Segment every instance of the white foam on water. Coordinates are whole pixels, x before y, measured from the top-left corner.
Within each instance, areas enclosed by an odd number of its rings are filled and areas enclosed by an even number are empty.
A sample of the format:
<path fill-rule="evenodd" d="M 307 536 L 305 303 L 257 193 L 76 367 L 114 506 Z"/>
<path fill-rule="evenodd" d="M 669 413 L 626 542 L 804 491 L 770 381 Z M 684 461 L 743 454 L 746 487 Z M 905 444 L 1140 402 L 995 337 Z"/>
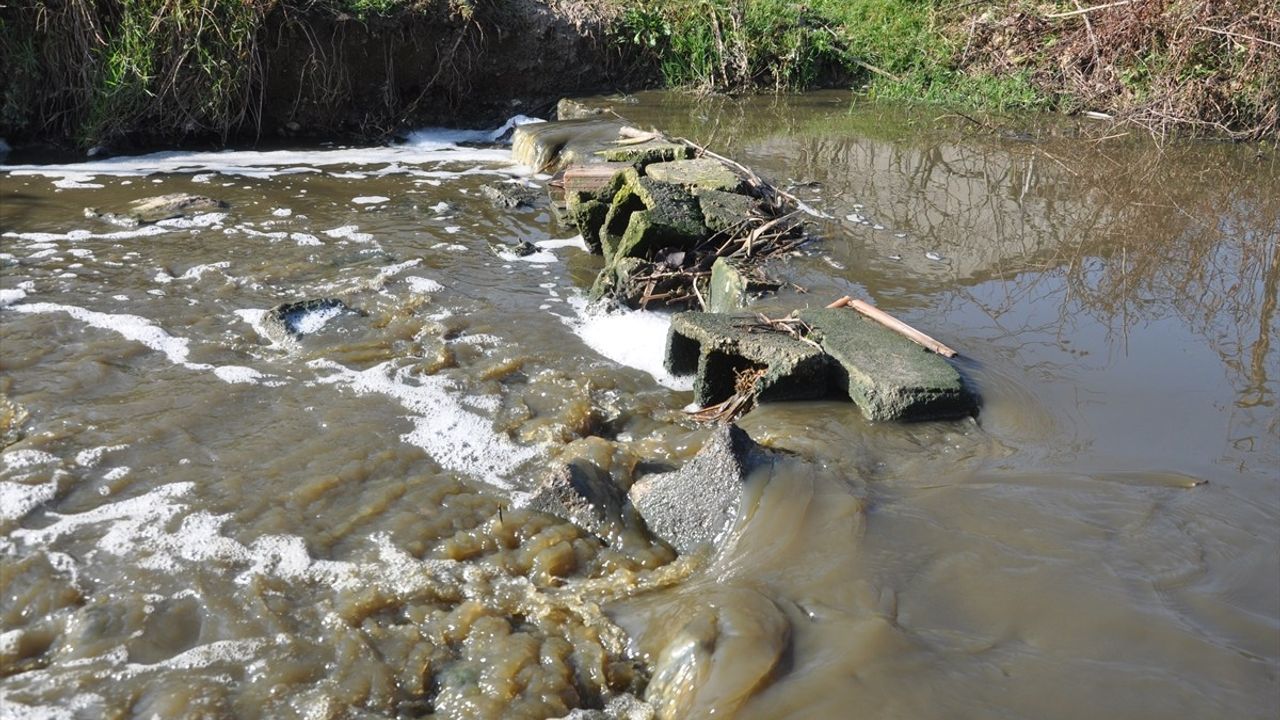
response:
<path fill-rule="evenodd" d="M 97 466 L 101 461 L 103 456 L 107 453 L 125 449 L 128 445 L 121 444 L 108 446 L 99 446 L 82 450 L 76 454 L 75 459 L 76 463 L 81 466 L 87 468 L 92 468 Z"/>
<path fill-rule="evenodd" d="M 383 196 L 360 196 L 352 199 L 353 204 L 378 204 L 388 202 L 391 198 Z"/>
<path fill-rule="evenodd" d="M 47 452 L 31 449 L 21 449 L 4 452 L 0 456 L 0 460 L 4 465 L 6 471 L 14 471 L 59 462 L 59 458 Z"/>
<path fill-rule="evenodd" d="M 38 484 L 29 484 L 7 481 L 0 481 L 0 519 L 7 520 L 15 520 L 21 518 L 35 508 L 53 499 L 56 494 L 56 480 Z"/>
<path fill-rule="evenodd" d="M 65 313 L 91 326 L 116 332 L 126 338 L 140 343 L 151 349 L 162 353 L 174 364 L 185 365 L 189 352 L 187 339 L 174 337 L 144 318 L 135 315 L 102 313 L 74 306 L 50 303 L 15 304 L 8 310 L 28 314 Z"/>
<path fill-rule="evenodd" d="M 60 189 L 98 189 L 106 187 L 102 184 L 87 182 L 93 179 L 93 175 L 82 175 L 80 176 L 66 176 L 61 179 L 54 182 L 53 185 Z"/>
<path fill-rule="evenodd" d="M 418 265 L 423 261 L 419 258 L 390 265 L 380 269 L 374 282 L 379 285 L 383 284 L 389 279 L 408 269 Z"/>
<path fill-rule="evenodd" d="M 216 366 L 211 364 L 188 362 L 189 340 L 171 335 L 146 319 L 136 315 L 102 313 L 74 306 L 51 303 L 15 304 L 6 310 L 25 314 L 64 313 L 93 327 L 112 331 L 162 354 L 171 362 L 191 370 L 210 371 L 222 381 L 230 383 L 241 383 L 260 380 L 266 376 L 249 374 L 258 372 L 239 366 Z M 236 313 L 258 329 L 264 311 L 240 310 Z M 316 323 L 316 330 L 341 310 L 334 307 L 330 316 L 316 319 L 304 318 L 304 322 Z M 277 385 L 283 382 L 277 381 L 263 384 Z M 330 311 L 315 311 L 321 315 Z"/>
<path fill-rule="evenodd" d="M 198 182 L 207 182 L 216 174 L 264 179 L 287 174 L 322 172 L 321 168 L 370 165 L 393 166 L 413 175 L 422 174 L 421 165 L 447 163 L 481 163 L 498 166 L 514 166 L 506 149 L 459 147 L 458 142 L 489 142 L 493 132 L 445 130 L 421 130 L 410 134 L 407 142 L 394 145 L 350 148 L 261 151 L 233 150 L 209 152 L 166 151 L 140 155 L 128 155 L 68 164 L 24 165 L 6 165 L 4 171 L 21 176 L 41 176 L 79 183 L 101 176 L 127 177 L 191 173 Z"/>
<path fill-rule="evenodd" d="M 137 548 L 135 543 L 122 542 L 127 538 L 140 536 L 147 532 L 160 532 L 159 528 L 186 507 L 173 501 L 195 489 L 193 482 L 180 482 L 160 486 L 139 496 L 104 505 L 76 514 L 49 513 L 54 522 L 42 528 L 18 528 L 9 533 L 13 539 L 34 544 L 46 544 L 91 525 L 109 526 L 106 534 L 98 544 L 104 549 L 129 551 Z"/>
<path fill-rule="evenodd" d="M 354 225 L 346 225 L 335 228 L 321 231 L 323 234 L 331 238 L 340 239 L 346 239 L 358 242 L 369 242 L 373 240 L 372 234 L 358 232 L 358 226 Z"/>
<path fill-rule="evenodd" d="M 126 466 L 119 467 L 113 468 L 102 475 L 104 481 L 111 482 L 121 479 L 126 476 L 131 472 L 131 468 Z"/>
<path fill-rule="evenodd" d="M 176 279 L 181 280 L 199 280 L 206 272 L 217 270 L 224 270 L 230 266 L 230 261 L 221 261 L 213 263 L 202 264 L 191 267 Z"/>
<path fill-rule="evenodd" d="M 574 297 L 567 303 L 576 312 L 574 316 L 561 318 L 586 345 L 599 354 L 619 364 L 646 372 L 663 386 L 680 392 L 693 389 L 693 378 L 672 376 L 664 367 L 664 355 L 671 316 L 654 312 L 630 310 L 607 312 L 591 309 L 584 298 Z"/>
<path fill-rule="evenodd" d="M 561 239 L 551 239 L 539 241 L 533 244 L 539 247 L 548 250 L 559 249 L 569 247 L 580 249 L 584 251 L 588 251 L 588 247 L 582 235 L 577 235 L 571 238 Z"/>
<path fill-rule="evenodd" d="M 290 217 L 293 213 L 292 209 L 281 207 L 280 208 L 276 208 L 271 211 L 271 214 L 276 217 Z"/>
<path fill-rule="evenodd" d="M 496 256 L 505 261 L 510 262 L 522 261 L 533 264 L 547 264 L 556 262 L 558 260 L 557 256 L 550 252 L 544 250 L 520 256 L 508 251 L 500 251 Z"/>
<path fill-rule="evenodd" d="M 188 217 L 171 218 L 159 221 L 155 224 L 164 228 L 182 229 L 205 228 L 215 226 L 224 221 L 229 214 L 222 212 L 210 212 L 208 213 L 201 213 Z"/>
<path fill-rule="evenodd" d="M 412 293 L 419 294 L 431 294 L 444 290 L 444 286 L 437 281 L 427 278 L 415 276 L 411 276 L 404 278 L 409 286 Z"/>
<path fill-rule="evenodd" d="M 493 430 L 492 421 L 465 408 L 454 392 L 453 382 L 438 376 L 415 377 L 408 368 L 394 368 L 388 361 L 363 371 L 355 371 L 328 360 L 316 360 L 309 364 L 316 369 L 332 371 L 330 375 L 319 378 L 319 382 L 347 387 L 359 394 L 380 394 L 392 398 L 411 413 L 408 418 L 413 424 L 413 430 L 401 436 L 402 440 L 423 449 L 443 467 L 506 490 L 512 487 L 508 477 L 522 464 L 538 453 L 538 447 L 517 445 Z"/>
<path fill-rule="evenodd" d="M 331 320 L 342 314 L 343 308 L 339 306 L 333 306 L 309 310 L 299 315 L 293 324 L 294 329 L 300 334 L 305 335 L 314 333 L 319 331 Z"/>
<path fill-rule="evenodd" d="M 116 240 L 155 236 L 169 232 L 173 228 L 155 224 L 142 226 L 137 228 L 103 233 L 95 233 L 88 230 L 79 229 L 64 233 L 29 232 L 27 233 L 5 232 L 2 237 L 38 242 L 79 241 L 94 239 Z"/>
<path fill-rule="evenodd" d="M 21 301 L 27 296 L 27 292 L 21 289 L 0 289 L 0 308 L 9 306 Z"/>
<path fill-rule="evenodd" d="M 258 384 L 263 378 L 269 377 L 252 368 L 244 366 L 228 365 L 215 367 L 213 370 L 214 374 L 223 381 L 230 384 Z"/>
<path fill-rule="evenodd" d="M 463 229 L 459 226 L 447 226 L 444 228 L 447 234 L 455 234 L 461 231 Z"/>
<path fill-rule="evenodd" d="M 289 234 L 289 238 L 293 240 L 298 246 L 320 246 L 324 243 L 315 236 L 307 233 L 297 232 L 293 232 Z"/>

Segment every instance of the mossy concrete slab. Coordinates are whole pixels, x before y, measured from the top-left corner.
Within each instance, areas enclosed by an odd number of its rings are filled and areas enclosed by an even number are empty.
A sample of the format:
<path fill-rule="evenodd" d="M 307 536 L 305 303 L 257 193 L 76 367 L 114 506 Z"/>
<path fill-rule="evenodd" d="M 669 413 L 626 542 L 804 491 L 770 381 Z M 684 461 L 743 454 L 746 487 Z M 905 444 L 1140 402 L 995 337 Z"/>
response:
<path fill-rule="evenodd" d="M 725 232 L 741 225 L 758 209 L 759 201 L 747 195 L 716 190 L 695 189 L 694 193 L 697 198 L 707 227 L 716 232 Z"/>
<path fill-rule="evenodd" d="M 645 175 L 659 181 L 682 186 L 690 189 L 711 190 L 733 193 L 741 189 L 742 181 L 740 177 L 720 161 L 710 158 L 697 158 L 654 163 L 645 167 Z"/>
<path fill-rule="evenodd" d="M 852 310 L 844 309 L 818 309 L 801 311 L 798 317 L 812 328 L 810 335 L 832 359 L 833 384 L 845 390 L 867 419 L 874 421 L 939 419 L 960 417 L 973 414 L 977 408 L 976 399 L 954 367 L 942 357 Z"/>
<path fill-rule="evenodd" d="M 681 188 L 642 176 L 633 168 L 619 174 L 609 189 L 613 191 L 612 202 L 600 233 L 601 246 L 607 262 L 612 262 L 617 257 L 650 257 L 654 251 L 667 247 L 688 248 L 706 238 L 709 233 L 702 219 L 702 215 L 695 199 Z"/>
<path fill-rule="evenodd" d="M 603 226 L 610 207 L 607 203 L 601 201 L 596 193 L 578 191 L 567 195 L 566 213 L 568 217 L 577 228 L 591 252 L 597 254 L 602 254 L 600 231 Z"/>
<path fill-rule="evenodd" d="M 689 158 L 692 152 L 687 146 L 658 139 L 654 139 L 640 143 L 621 145 L 614 144 L 610 147 L 599 150 L 595 153 L 602 161 L 615 162 L 621 162 L 643 167 L 655 163 L 665 162 Z"/>
<path fill-rule="evenodd" d="M 694 388 L 695 402 L 703 406 L 719 403 L 734 394 L 737 371 L 764 368 L 765 372 L 757 387 L 759 401 L 818 399 L 829 393 L 828 357 L 818 348 L 781 332 L 757 332 L 749 328 L 757 321 L 752 315 L 696 312 L 685 312 L 673 316 L 668 336 L 665 362 L 667 370 L 676 376 L 696 373 Z"/>
<path fill-rule="evenodd" d="M 712 266 L 709 289 L 708 308 L 710 312 L 722 313 L 733 312 L 747 306 L 748 279 L 736 265 L 724 257 L 716 258 Z"/>

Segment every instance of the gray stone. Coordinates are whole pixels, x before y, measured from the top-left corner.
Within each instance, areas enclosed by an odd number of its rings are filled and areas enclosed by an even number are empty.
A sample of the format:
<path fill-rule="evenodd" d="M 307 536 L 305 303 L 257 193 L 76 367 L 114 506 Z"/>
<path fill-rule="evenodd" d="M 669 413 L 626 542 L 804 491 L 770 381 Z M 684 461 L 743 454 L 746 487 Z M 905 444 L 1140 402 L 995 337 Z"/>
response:
<path fill-rule="evenodd" d="M 744 484 L 752 471 L 771 461 L 771 456 L 750 439 L 745 431 L 732 424 L 714 426 L 699 452 L 678 470 L 644 477 L 637 481 L 629 491 L 631 503 L 643 518 L 650 531 L 682 553 L 687 553 L 704 544 L 715 544 L 730 530 L 736 517 Z"/>
<path fill-rule="evenodd" d="M 798 317 L 813 328 L 811 335 L 833 359 L 833 384 L 846 392 L 869 420 L 912 420 L 954 418 L 974 414 L 978 403 L 954 367 L 942 357 L 852 310 L 844 309 L 803 310 Z"/>
<path fill-rule="evenodd" d="M 727 232 L 743 224 L 758 208 L 760 201 L 746 195 L 715 190 L 698 189 L 693 192 L 697 198 L 707 227 L 716 232 Z"/>
<path fill-rule="evenodd" d="M 742 179 L 726 165 L 716 159 L 700 158 L 670 161 L 650 164 L 645 167 L 645 174 L 653 179 L 682 186 L 692 190 L 707 190 L 734 193 L 742 187 Z"/>
<path fill-rule="evenodd" d="M 827 355 L 819 348 L 779 332 L 754 332 L 746 327 L 757 321 L 754 316 L 697 312 L 685 312 L 673 316 L 669 332 L 665 363 L 668 371 L 675 375 L 695 374 L 694 401 L 703 406 L 719 403 L 733 395 L 737 371 L 753 368 L 764 368 L 766 372 L 757 385 L 759 401 L 817 399 L 829 393 L 829 370 Z"/>
<path fill-rule="evenodd" d="M 533 208 L 543 204 L 547 201 L 546 194 L 541 189 L 527 186 L 517 183 L 501 182 L 480 187 L 480 194 L 490 201 L 495 207 L 506 209 L 513 209 L 521 207 Z"/>
<path fill-rule="evenodd" d="M 725 258 L 721 257 L 716 259 L 712 267 L 709 291 L 708 308 L 710 312 L 722 313 L 731 312 L 745 307 L 747 303 L 748 280 L 737 266 Z"/>
<path fill-rule="evenodd" d="M 517 504 L 523 507 L 559 517 L 574 524 L 623 552 L 649 552 L 656 543 L 644 521 L 629 501 L 627 492 L 609 472 L 590 460 L 583 458 L 556 464 L 544 475 L 530 498 Z"/>
<path fill-rule="evenodd" d="M 286 343 L 298 340 L 309 332 L 305 321 L 315 313 L 330 313 L 334 315 L 346 313 L 364 314 L 351 308 L 344 301 L 334 298 L 323 298 L 284 303 L 276 306 L 266 313 L 262 321 L 262 328 L 265 335 L 274 342 Z"/>
<path fill-rule="evenodd" d="M 604 105 L 585 102 L 581 100 L 566 98 L 562 98 L 557 104 L 555 113 L 557 120 L 569 120 L 594 118 L 608 113 L 608 108 Z"/>

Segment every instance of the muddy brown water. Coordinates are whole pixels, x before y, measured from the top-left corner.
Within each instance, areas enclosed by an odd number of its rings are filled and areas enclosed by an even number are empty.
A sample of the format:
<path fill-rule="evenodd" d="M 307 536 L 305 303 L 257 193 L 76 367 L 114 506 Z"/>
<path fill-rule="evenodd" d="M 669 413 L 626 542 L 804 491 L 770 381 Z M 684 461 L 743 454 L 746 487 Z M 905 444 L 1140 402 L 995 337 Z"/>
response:
<path fill-rule="evenodd" d="M 545 211 L 498 211 L 478 194 L 482 184 L 528 176 L 478 134 L 423 133 L 394 148 L 303 148 L 294 153 L 164 154 L 59 168 L 9 165 L 0 180 L 0 390 L 29 415 L 0 457 L 0 717 L 557 717 L 623 692 L 646 694 L 662 716 L 923 718 L 1274 717 L 1280 705 L 1280 324 L 1280 167 L 1270 150 L 1203 143 L 1158 147 L 1138 136 L 1091 141 L 1060 122 L 1034 123 L 1016 135 L 976 131 L 935 112 L 851 105 L 845 93 L 701 102 L 666 94 L 606 99 L 635 120 L 710 143 L 792 188 L 820 213 L 823 241 L 775 270 L 801 288 L 769 301 L 779 308 L 863 295 L 961 351 L 960 367 L 985 400 L 977 421 L 871 426 L 842 401 L 764 405 L 740 421 L 756 440 L 794 454 L 748 482 L 737 527 L 719 550 L 677 559 L 661 546 L 607 544 L 568 524 L 513 504 L 555 460 L 586 456 L 625 482 L 689 458 L 707 434 L 682 417 L 691 393 L 655 371 L 663 316 L 594 317 L 580 299 L 597 265 Z M 154 226 L 120 227 L 84 214 L 164 192 L 198 192 L 228 201 L 229 210 Z M 313 314 L 301 339 L 273 341 L 261 314 L 282 301 L 338 296 L 363 314 Z M 490 243 L 541 242 L 531 259 L 493 253 Z"/>

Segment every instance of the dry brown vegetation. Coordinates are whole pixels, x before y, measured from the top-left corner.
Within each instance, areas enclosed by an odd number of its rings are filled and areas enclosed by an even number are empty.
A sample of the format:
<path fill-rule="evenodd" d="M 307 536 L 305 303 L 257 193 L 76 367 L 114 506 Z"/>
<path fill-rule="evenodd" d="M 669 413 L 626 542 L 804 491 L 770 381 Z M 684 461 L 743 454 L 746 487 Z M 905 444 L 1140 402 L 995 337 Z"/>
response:
<path fill-rule="evenodd" d="M 1280 4 L 1272 0 L 1106 0 L 1083 3 L 1077 0 L 1069 3 L 992 3 L 967 10 L 967 17 L 953 20 L 950 32 L 967 39 L 955 59 L 967 72 L 997 74 L 1025 73 L 1036 88 L 1062 110 L 1104 112 L 1125 121 L 1140 124 L 1163 136 L 1180 129 L 1250 140 L 1275 135 L 1280 126 Z"/>

